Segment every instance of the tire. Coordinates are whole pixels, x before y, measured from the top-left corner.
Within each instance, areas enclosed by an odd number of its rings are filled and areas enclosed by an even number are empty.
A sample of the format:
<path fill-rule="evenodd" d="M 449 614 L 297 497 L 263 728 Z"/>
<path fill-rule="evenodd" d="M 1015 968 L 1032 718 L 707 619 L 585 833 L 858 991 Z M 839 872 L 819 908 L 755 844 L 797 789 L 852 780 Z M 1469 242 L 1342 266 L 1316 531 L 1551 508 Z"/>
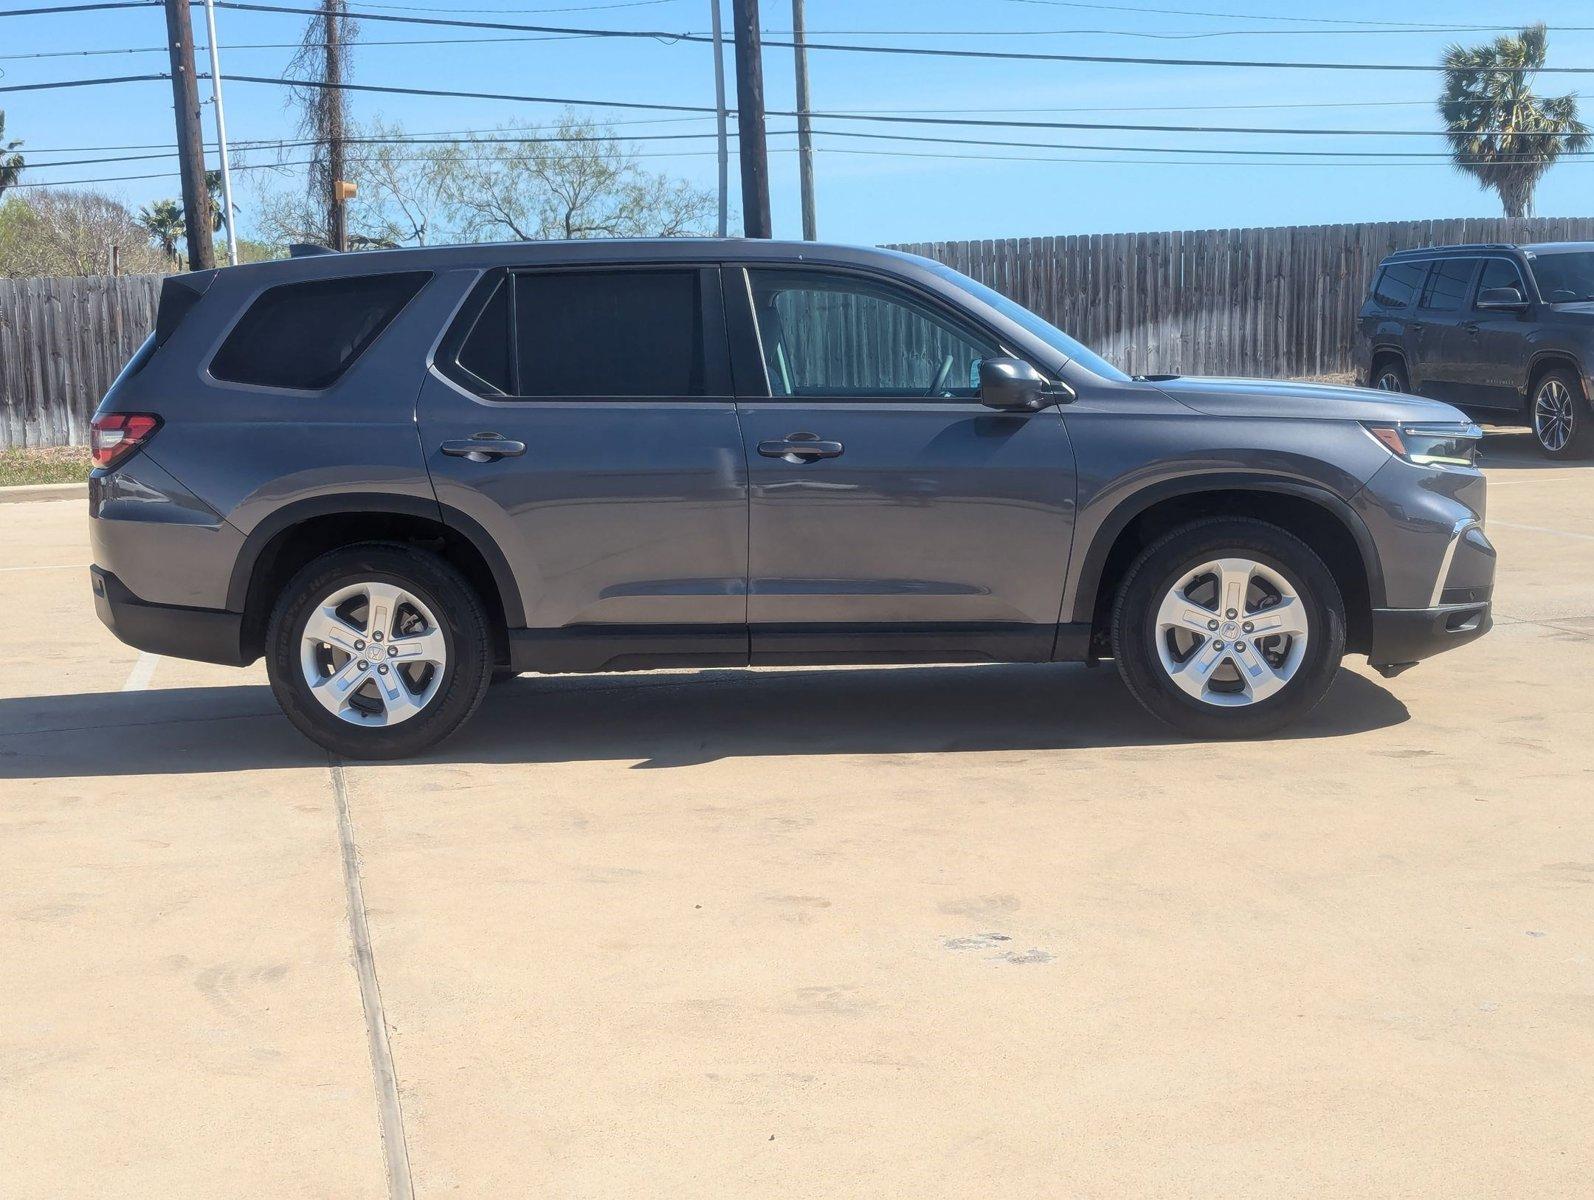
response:
<path fill-rule="evenodd" d="M 1403 393 L 1409 393 L 1411 389 L 1408 372 L 1403 361 L 1392 357 L 1380 361 L 1373 369 L 1370 375 L 1370 386 L 1378 390 Z"/>
<path fill-rule="evenodd" d="M 1528 404 L 1528 417 L 1541 452 L 1547 457 L 1556 460 L 1585 459 L 1594 453 L 1594 414 L 1577 373 L 1565 368 L 1555 368 L 1536 380 Z"/>
<path fill-rule="evenodd" d="M 302 568 L 280 594 L 267 625 L 266 666 L 273 692 L 286 717 L 306 736 L 335 755 L 352 759 L 395 759 L 423 752 L 456 731 L 478 708 L 489 684 L 493 663 L 488 617 L 478 595 L 454 567 L 432 554 L 394 543 L 363 543 L 325 553 Z M 373 596 L 381 598 L 385 617 L 372 626 Z M 306 634 L 312 616 L 324 638 Z M 312 673 L 321 686 L 312 688 Z"/>
<path fill-rule="evenodd" d="M 1339 587 L 1323 562 L 1302 540 L 1280 528 L 1251 518 L 1214 518 L 1197 521 L 1166 534 L 1142 552 L 1123 579 L 1112 612 L 1111 640 L 1115 661 L 1129 691 L 1151 714 L 1180 730 L 1205 738 L 1242 738 L 1266 735 L 1306 716 L 1324 698 L 1345 652 L 1345 610 Z M 1217 601 L 1219 572 L 1200 573 L 1204 565 L 1229 559 L 1231 580 L 1244 579 L 1245 602 L 1234 610 Z M 1280 629 L 1301 625 L 1301 635 L 1260 634 L 1269 622 Z M 1202 670 L 1210 660 L 1214 665 L 1204 684 Z"/>

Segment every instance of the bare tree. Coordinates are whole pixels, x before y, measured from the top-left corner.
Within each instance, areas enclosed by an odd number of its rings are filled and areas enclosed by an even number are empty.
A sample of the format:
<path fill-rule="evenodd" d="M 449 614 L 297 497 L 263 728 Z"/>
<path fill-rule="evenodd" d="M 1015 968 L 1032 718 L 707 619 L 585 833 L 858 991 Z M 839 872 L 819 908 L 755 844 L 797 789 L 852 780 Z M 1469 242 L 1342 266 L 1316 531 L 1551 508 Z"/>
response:
<path fill-rule="evenodd" d="M 12 197 L 0 204 L 0 276 L 85 275 L 109 273 L 109 247 L 120 246 L 122 270 L 129 273 L 162 273 L 171 269 L 170 261 L 150 242 L 147 233 L 127 207 L 112 198 L 95 192 L 42 188 L 29 191 L 26 198 Z"/>
<path fill-rule="evenodd" d="M 445 148 L 435 157 L 436 179 L 449 212 L 466 241 L 505 237 L 516 240 L 642 236 L 680 236 L 703 229 L 713 213 L 713 199 L 706 191 L 642 170 L 608 127 L 567 112 L 551 130 L 520 122 Z"/>
<path fill-rule="evenodd" d="M 1581 152 L 1588 143 L 1589 129 L 1577 117 L 1577 96 L 1539 97 L 1532 91 L 1533 73 L 1545 65 L 1547 46 L 1546 26 L 1540 24 L 1476 47 L 1450 46 L 1444 56 L 1444 87 L 1437 108 L 1445 123 L 1456 167 L 1498 193 L 1507 219 L 1521 219 L 1531 214 L 1536 184 L 1562 154 Z"/>

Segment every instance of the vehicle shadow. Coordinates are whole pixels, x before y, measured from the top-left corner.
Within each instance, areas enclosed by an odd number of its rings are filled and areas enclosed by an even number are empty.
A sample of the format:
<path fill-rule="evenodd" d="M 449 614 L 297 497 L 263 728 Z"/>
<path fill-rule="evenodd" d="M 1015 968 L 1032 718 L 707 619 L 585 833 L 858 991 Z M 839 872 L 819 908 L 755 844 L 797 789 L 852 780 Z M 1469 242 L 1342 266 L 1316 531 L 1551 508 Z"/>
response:
<path fill-rule="evenodd" d="M 493 689 L 467 729 L 416 762 L 530 764 L 587 761 L 628 762 L 640 770 L 680 767 L 739 757 L 901 754 L 1167 746 L 1192 740 L 1161 725 L 1137 706 L 1111 668 L 1051 664 L 881 669 L 672 672 L 628 676 L 523 677 Z M 158 689 L 154 691 L 0 699 L 0 779 L 155 775 L 271 769 L 324 764 L 327 757 L 282 719 L 265 686 Z M 1405 706 L 1374 680 L 1341 670 L 1328 696 L 1309 719 L 1277 736 L 1289 740 L 1338 737 L 1396 725 L 1409 719 Z"/>
<path fill-rule="evenodd" d="M 1480 451 L 1479 464 L 1484 470 L 1538 469 L 1545 470 L 1588 469 L 1594 466 L 1594 460 L 1555 460 L 1548 457 L 1540 450 L 1532 431 L 1526 428 L 1500 428 L 1490 427 L 1485 429 L 1485 435 Z"/>

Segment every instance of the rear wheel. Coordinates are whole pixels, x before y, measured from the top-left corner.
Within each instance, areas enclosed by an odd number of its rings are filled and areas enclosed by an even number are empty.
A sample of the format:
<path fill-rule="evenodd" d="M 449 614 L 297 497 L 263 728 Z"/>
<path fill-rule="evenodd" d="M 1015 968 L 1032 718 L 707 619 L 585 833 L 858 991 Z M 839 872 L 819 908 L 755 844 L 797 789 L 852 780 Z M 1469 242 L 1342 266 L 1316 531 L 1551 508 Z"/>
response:
<path fill-rule="evenodd" d="M 1378 390 L 1402 393 L 1408 393 L 1411 389 L 1408 375 L 1404 364 L 1399 358 L 1386 358 L 1376 365 L 1372 373 L 1373 386 Z"/>
<path fill-rule="evenodd" d="M 1530 413 L 1535 437 L 1543 453 L 1554 459 L 1574 459 L 1587 457 L 1594 452 L 1594 415 L 1577 374 L 1568 369 L 1558 368 L 1547 373 L 1536 382 L 1530 405 Z"/>
<path fill-rule="evenodd" d="M 492 664 L 488 621 L 479 597 L 458 572 L 438 557 L 406 546 L 370 543 L 333 551 L 309 563 L 287 584 L 272 613 L 267 634 L 267 671 L 276 698 L 293 725 L 334 754 L 357 759 L 397 758 L 419 753 L 455 731 L 477 709 L 488 686 Z"/>
<path fill-rule="evenodd" d="M 1130 691 L 1153 714 L 1177 728 L 1205 737 L 1246 737 L 1269 733 L 1306 715 L 1324 698 L 1344 653 L 1345 615 L 1339 588 L 1323 562 L 1304 542 L 1278 527 L 1248 518 L 1217 518 L 1192 523 L 1166 535 L 1143 552 L 1123 580 L 1114 609 L 1111 635 L 1115 660 Z"/>

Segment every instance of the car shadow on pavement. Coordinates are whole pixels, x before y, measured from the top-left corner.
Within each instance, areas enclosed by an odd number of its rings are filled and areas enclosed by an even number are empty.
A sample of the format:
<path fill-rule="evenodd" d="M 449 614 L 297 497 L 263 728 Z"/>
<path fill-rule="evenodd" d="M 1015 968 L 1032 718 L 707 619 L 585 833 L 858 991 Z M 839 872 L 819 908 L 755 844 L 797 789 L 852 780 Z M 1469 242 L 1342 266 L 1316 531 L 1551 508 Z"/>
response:
<path fill-rule="evenodd" d="M 1541 451 L 1531 430 L 1525 429 L 1489 427 L 1485 431 L 1485 436 L 1480 449 L 1479 466 L 1488 471 L 1526 469 L 1561 470 L 1589 469 L 1594 466 L 1594 460 L 1553 460 Z"/>
<path fill-rule="evenodd" d="M 492 689 L 475 719 L 460 733 L 417 761 L 502 764 L 608 761 L 654 770 L 745 757 L 1052 750 L 1171 745 L 1192 741 L 1141 711 L 1110 667 L 1044 665 L 678 672 L 617 676 L 525 676 Z M 0 699 L 0 779 L 155 775 L 311 766 L 326 762 L 325 754 L 299 735 L 277 711 L 268 688 L 250 686 L 159 689 L 143 692 Z M 1333 738 L 1391 726 L 1409 719 L 1403 703 L 1372 679 L 1342 669 L 1325 701 L 1307 720 L 1274 736 L 1280 740 Z"/>

